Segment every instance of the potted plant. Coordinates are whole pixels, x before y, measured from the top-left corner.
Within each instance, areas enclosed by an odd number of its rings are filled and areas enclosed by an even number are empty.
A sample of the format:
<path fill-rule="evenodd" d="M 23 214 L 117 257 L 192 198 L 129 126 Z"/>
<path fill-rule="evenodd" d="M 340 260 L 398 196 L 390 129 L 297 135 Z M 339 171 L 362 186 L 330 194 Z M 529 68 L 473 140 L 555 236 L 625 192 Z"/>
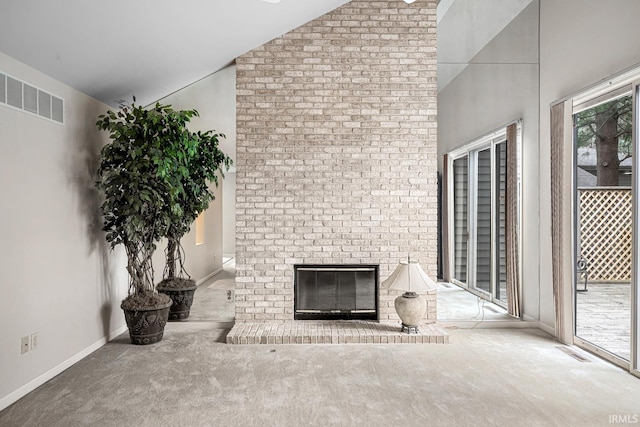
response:
<path fill-rule="evenodd" d="M 224 165 L 227 170 L 232 162 L 219 148 L 219 139 L 226 136 L 211 131 L 191 133 L 191 142 L 182 146 L 183 152 L 179 157 L 185 157 L 187 173 L 179 173 L 177 177 L 180 182 L 181 191 L 176 194 L 172 205 L 167 205 L 167 214 L 170 218 L 168 226 L 166 230 L 167 246 L 165 250 L 166 258 L 163 280 L 157 286 L 158 291 L 169 295 L 173 301 L 169 315 L 169 320 L 186 320 L 189 316 L 196 288 L 195 282 L 186 271 L 184 267 L 184 252 L 181 245 L 181 239 L 190 229 L 191 225 L 200 213 L 206 210 L 210 204 L 215 198 L 209 187 L 211 182 L 217 186 L 219 175 L 224 177 L 220 167 Z"/>
<path fill-rule="evenodd" d="M 150 344 L 161 340 L 172 301 L 167 295 L 157 293 L 154 286 L 152 258 L 158 240 L 166 234 L 171 218 L 166 208 L 167 202 L 177 197 L 181 190 L 176 171 L 186 173 L 184 158 L 170 156 L 180 146 L 191 142 L 186 124 L 196 111 L 175 111 L 171 107 L 158 104 L 149 110 L 136 105 L 132 105 L 123 104 L 118 112 L 110 111 L 100 116 L 96 124 L 99 129 L 108 131 L 112 141 L 101 149 L 97 186 L 104 194 L 104 200 L 101 206 L 105 236 L 112 249 L 118 245 L 123 245 L 127 256 L 127 269 L 129 276 L 129 291 L 121 306 L 125 314 L 132 344 Z"/>

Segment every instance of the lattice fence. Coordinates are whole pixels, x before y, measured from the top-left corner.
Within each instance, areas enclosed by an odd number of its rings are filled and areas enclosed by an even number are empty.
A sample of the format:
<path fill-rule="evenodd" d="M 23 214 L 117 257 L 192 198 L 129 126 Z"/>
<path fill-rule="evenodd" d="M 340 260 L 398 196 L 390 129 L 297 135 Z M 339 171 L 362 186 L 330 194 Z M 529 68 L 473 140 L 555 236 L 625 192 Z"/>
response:
<path fill-rule="evenodd" d="M 580 206 L 579 210 L 580 218 L 580 244 L 581 254 L 588 262 L 589 281 L 616 281 L 629 282 L 631 277 L 632 247 L 632 203 L 630 189 L 584 189 L 579 191 Z"/>

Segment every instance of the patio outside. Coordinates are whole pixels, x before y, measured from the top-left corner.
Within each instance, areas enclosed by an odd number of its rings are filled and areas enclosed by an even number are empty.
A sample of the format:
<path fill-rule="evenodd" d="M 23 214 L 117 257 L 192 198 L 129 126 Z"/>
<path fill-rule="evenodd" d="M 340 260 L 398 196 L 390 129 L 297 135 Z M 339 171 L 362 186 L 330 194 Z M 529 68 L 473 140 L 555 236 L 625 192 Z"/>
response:
<path fill-rule="evenodd" d="M 608 351 L 626 360 L 630 360 L 630 326 L 631 322 L 630 301 L 630 283 L 588 283 L 588 292 L 577 292 L 576 301 L 576 336 Z"/>

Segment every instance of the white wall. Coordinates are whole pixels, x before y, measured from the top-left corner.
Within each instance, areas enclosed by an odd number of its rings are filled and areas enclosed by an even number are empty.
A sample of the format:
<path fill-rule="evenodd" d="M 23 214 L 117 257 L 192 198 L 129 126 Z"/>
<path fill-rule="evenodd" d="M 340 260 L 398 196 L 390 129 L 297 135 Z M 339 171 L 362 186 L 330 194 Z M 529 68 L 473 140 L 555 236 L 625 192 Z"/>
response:
<path fill-rule="evenodd" d="M 231 65 L 199 81 L 160 100 L 164 104 L 169 104 L 176 109 L 196 109 L 201 116 L 191 120 L 189 127 L 192 131 L 202 131 L 213 130 L 227 137 L 219 141 L 221 150 L 235 160 L 235 137 L 236 133 L 235 110 L 235 65 Z M 235 188 L 228 183 L 224 185 L 220 179 L 218 188 L 214 188 L 215 199 L 205 213 L 205 239 L 203 245 L 196 245 L 194 225 L 191 230 L 182 240 L 186 260 L 185 268 L 195 281 L 204 279 L 222 268 L 223 241 L 228 239 L 235 242 L 235 227 L 223 226 L 223 206 L 235 206 Z M 160 242 L 159 249 L 153 259 L 157 282 L 161 280 L 164 261 L 164 242 Z"/>
<path fill-rule="evenodd" d="M 107 106 L 0 53 L 0 70 L 62 98 L 65 102 L 65 124 L 61 125 L 0 104 L 0 247 L 0 288 L 3 304 L 3 320 L 0 324 L 0 410 L 103 344 L 108 336 L 123 332 L 124 320 L 119 305 L 127 290 L 125 260 L 120 251 L 110 252 L 103 237 L 99 212 L 99 196 L 93 186 L 98 151 L 107 139 L 95 126 L 97 116 L 107 110 Z M 39 333 L 39 347 L 25 354 L 20 355 L 20 337 Z"/>
<path fill-rule="evenodd" d="M 0 198 L 2 205 L 0 212 L 0 268 L 4 277 L 0 282 L 3 299 L 4 319 L 0 324 L 0 410 L 4 408 L 126 330 L 120 303 L 127 293 L 126 260 L 121 250 L 110 251 L 101 232 L 100 197 L 93 185 L 99 150 L 109 140 L 106 134 L 98 131 L 95 125 L 98 115 L 107 111 L 110 107 L 22 64 L 0 52 L 0 71 L 60 97 L 65 101 L 65 124 L 61 125 L 0 104 Z M 231 66 L 162 100 L 179 108 L 196 108 L 202 116 L 192 121 L 191 130 L 215 130 L 227 134 L 220 147 L 235 158 L 235 67 Z M 187 254 L 187 269 L 194 279 L 201 280 L 222 266 L 222 187 L 215 189 L 216 200 L 205 214 L 205 245 L 195 246 L 195 229 L 183 241 Z M 20 338 L 38 331 L 39 347 L 23 355 L 20 351 Z M 157 279 L 162 275 L 163 257 L 160 250 L 154 259 Z"/>
<path fill-rule="evenodd" d="M 637 22 L 640 15 L 640 2 L 636 0 L 620 0 L 604 2 L 599 0 L 540 0 L 540 191 L 540 274 L 541 322 L 553 328 L 554 320 L 551 267 L 550 144 L 549 104 L 640 62 L 640 27 Z"/>
<path fill-rule="evenodd" d="M 440 171 L 443 154 L 462 146 L 518 119 L 523 119 L 522 185 L 523 201 L 522 209 L 523 297 L 522 309 L 526 319 L 539 319 L 538 220 L 538 56 L 538 1 L 534 0 L 527 6 L 499 33 L 469 61 L 469 65 L 438 94 L 438 158 Z M 440 28 L 455 24 L 459 37 L 455 43 L 473 42 L 473 21 L 476 17 L 470 8 L 476 4 L 472 2 L 454 2 L 442 19 Z M 445 55 L 447 46 L 439 45 L 439 60 L 456 61 L 455 57 Z M 500 2 L 488 2 L 481 7 L 496 7 Z M 466 27 L 456 24 L 462 21 L 467 22 Z"/>

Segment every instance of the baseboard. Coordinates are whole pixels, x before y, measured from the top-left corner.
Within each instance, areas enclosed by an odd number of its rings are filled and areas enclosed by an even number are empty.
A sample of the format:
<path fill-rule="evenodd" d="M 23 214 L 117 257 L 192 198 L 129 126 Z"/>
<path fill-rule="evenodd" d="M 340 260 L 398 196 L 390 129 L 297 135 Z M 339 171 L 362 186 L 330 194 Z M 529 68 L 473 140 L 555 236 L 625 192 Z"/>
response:
<path fill-rule="evenodd" d="M 223 269 L 224 268 L 220 267 L 208 275 L 201 279 L 196 282 L 196 286 L 198 286 L 210 279 L 214 276 L 223 271 Z"/>
<path fill-rule="evenodd" d="M 473 329 L 486 329 L 509 328 L 513 329 L 532 328 L 539 329 L 539 321 L 507 320 L 486 320 L 482 321 L 464 320 L 438 320 L 437 324 L 444 328 Z"/>
<path fill-rule="evenodd" d="M 96 342 L 38 377 L 2 398 L 0 400 L 0 411 L 6 408 L 20 399 L 78 362 L 103 346 L 108 342 L 114 339 L 127 330 L 127 326 L 125 325 L 112 332 L 108 337 L 102 338 Z"/>
<path fill-rule="evenodd" d="M 555 338 L 556 336 L 555 329 L 535 319 L 527 320 L 526 318 L 523 320 L 515 320 L 511 321 L 499 320 L 471 321 L 473 320 L 438 320 L 438 324 L 446 328 L 446 327 L 463 329 L 483 329 L 506 328 L 512 328 L 516 329 L 525 328 L 535 328 L 539 329 Z"/>
<path fill-rule="evenodd" d="M 127 331 L 128 329 L 127 325 L 126 324 L 124 325 L 116 330 L 117 331 L 112 332 L 107 339 L 107 342 L 109 342 L 113 340 L 119 336 L 123 333 Z"/>
<path fill-rule="evenodd" d="M 193 321 L 191 320 L 183 322 L 168 322 L 165 331 L 174 331 L 197 330 L 224 329 L 231 329 L 235 324 L 235 320 L 228 320 L 215 321 L 203 320 Z"/>
<path fill-rule="evenodd" d="M 539 328 L 543 331 L 554 337 L 556 337 L 556 334 L 555 327 L 550 326 L 540 322 L 539 324 Z"/>

